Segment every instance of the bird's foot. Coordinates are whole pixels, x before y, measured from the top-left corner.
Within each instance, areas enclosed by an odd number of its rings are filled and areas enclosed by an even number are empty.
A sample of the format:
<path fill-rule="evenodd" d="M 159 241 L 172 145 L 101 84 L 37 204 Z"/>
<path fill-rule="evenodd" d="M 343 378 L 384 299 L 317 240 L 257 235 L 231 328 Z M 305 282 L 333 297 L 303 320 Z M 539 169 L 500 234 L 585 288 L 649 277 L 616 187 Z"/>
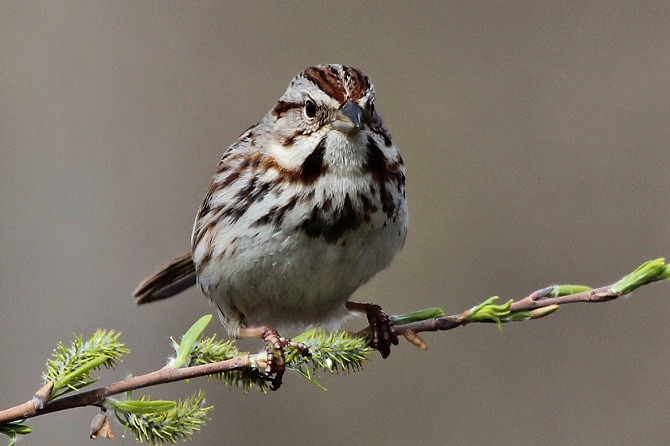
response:
<path fill-rule="evenodd" d="M 370 346 L 380 352 L 383 359 L 390 355 L 390 349 L 391 345 L 398 345 L 398 337 L 393 324 L 388 315 L 383 311 L 379 305 L 368 303 L 347 302 L 346 306 L 349 310 L 366 314 L 371 331 L 370 340 Z"/>
<path fill-rule="evenodd" d="M 291 339 L 280 336 L 277 330 L 269 327 L 259 327 L 257 328 L 242 328 L 240 332 L 240 337 L 256 337 L 260 338 L 265 342 L 266 362 L 264 373 L 270 384 L 270 389 L 274 391 L 278 390 L 282 384 L 282 380 L 286 367 L 286 363 L 284 351 L 286 347 L 291 347 L 299 350 L 302 355 L 308 355 L 309 351 L 306 345 L 302 343 L 292 341 Z"/>

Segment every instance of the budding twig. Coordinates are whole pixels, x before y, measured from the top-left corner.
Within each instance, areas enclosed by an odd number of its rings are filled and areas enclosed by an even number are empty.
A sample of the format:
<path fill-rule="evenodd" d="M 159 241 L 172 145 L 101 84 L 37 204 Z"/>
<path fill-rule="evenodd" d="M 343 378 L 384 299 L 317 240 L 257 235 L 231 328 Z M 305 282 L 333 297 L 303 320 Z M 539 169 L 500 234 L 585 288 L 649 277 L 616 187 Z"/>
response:
<path fill-rule="evenodd" d="M 594 289 L 585 286 L 573 285 L 559 285 L 547 287 L 536 291 L 526 297 L 515 302 L 511 300 L 502 305 L 492 305 L 498 297 L 491 298 L 485 302 L 462 313 L 454 315 L 437 317 L 414 321 L 401 325 L 396 325 L 396 331 L 402 333 L 407 330 L 415 333 L 431 331 L 447 331 L 471 323 L 481 322 L 488 323 L 494 322 L 498 324 L 510 322 L 514 322 L 544 317 L 552 313 L 562 305 L 572 303 L 599 303 L 613 300 L 627 294 L 644 285 L 670 278 L 670 265 L 666 265 L 664 257 L 644 263 L 631 273 L 613 284 Z M 361 331 L 361 334 L 368 335 L 372 332 L 369 327 Z"/>
<path fill-rule="evenodd" d="M 256 355 L 246 355 L 242 357 L 213 363 L 177 369 L 170 366 L 166 366 L 156 371 L 143 375 L 131 377 L 105 386 L 59 398 L 48 403 L 43 408 L 38 409 L 33 400 L 12 408 L 0 411 L 0 424 L 21 420 L 49 413 L 78 407 L 91 406 L 102 407 L 105 399 L 110 396 L 117 395 L 129 391 L 177 381 L 249 368 Z"/>
<path fill-rule="evenodd" d="M 113 437 L 107 418 L 108 412 L 115 411 L 117 415 L 126 417 L 122 422 L 137 435 L 139 440 L 155 444 L 165 443 L 165 439 L 185 439 L 207 419 L 205 415 L 210 408 L 203 408 L 204 394 L 200 393 L 181 403 L 144 399 L 119 402 L 109 397 L 151 386 L 204 376 L 217 376 L 229 385 L 240 385 L 246 390 L 256 384 L 263 392 L 268 388 L 260 371 L 266 358 L 264 354 L 253 355 L 237 351 L 232 342 L 220 342 L 213 337 L 203 338 L 202 333 L 212 317 L 208 314 L 193 325 L 179 343 L 172 341 L 177 354 L 164 368 L 87 391 L 79 390 L 97 381 L 90 372 L 101 367 L 111 368 L 127 350 L 118 340 L 119 334 L 112 331 L 97 330 L 88 342 L 77 336 L 70 349 L 60 344 L 47 364 L 44 386 L 38 390 L 33 398 L 25 403 L 0 411 L 0 432 L 9 436 L 12 445 L 18 436 L 30 433 L 30 428 L 17 422 L 36 416 L 77 407 L 94 406 L 101 408 L 92 425 L 91 437 L 102 436 Z M 665 264 L 664 259 L 656 259 L 645 263 L 624 278 L 610 285 L 593 289 L 585 286 L 559 285 L 543 288 L 515 302 L 511 300 L 503 304 L 495 304 L 497 297 L 489 298 L 484 302 L 459 314 L 448 316 L 438 308 L 431 308 L 392 318 L 397 333 L 422 350 L 426 350 L 426 343 L 417 333 L 431 331 L 445 331 L 471 323 L 507 323 L 541 318 L 551 314 L 562 305 L 576 302 L 597 303 L 611 301 L 629 293 L 640 286 L 670 278 L 670 266 Z M 327 334 L 313 330 L 294 338 L 308 345 L 311 354 L 307 357 L 292 349 L 287 350 L 287 366 L 319 386 L 312 376 L 318 369 L 332 371 L 358 369 L 373 351 L 366 345 L 372 329 L 368 327 L 353 336 L 345 332 Z M 166 418 L 151 415 L 160 411 L 167 413 Z"/>

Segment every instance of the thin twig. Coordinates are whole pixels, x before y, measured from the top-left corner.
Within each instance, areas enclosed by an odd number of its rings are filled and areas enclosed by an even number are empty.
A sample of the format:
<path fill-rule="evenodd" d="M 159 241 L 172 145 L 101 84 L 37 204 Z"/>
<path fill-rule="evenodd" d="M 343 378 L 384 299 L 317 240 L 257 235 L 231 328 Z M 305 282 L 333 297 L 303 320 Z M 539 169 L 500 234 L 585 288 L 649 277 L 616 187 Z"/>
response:
<path fill-rule="evenodd" d="M 166 366 L 159 370 L 143 375 L 133 377 L 101 387 L 59 398 L 47 403 L 43 409 L 38 409 L 32 400 L 14 407 L 0 411 L 0 424 L 21 420 L 49 413 L 77 407 L 92 406 L 102 407 L 105 398 L 132 390 L 193 378 L 249 368 L 255 359 L 256 355 L 245 355 L 241 357 L 213 363 L 176 369 L 170 366 Z"/>
<path fill-rule="evenodd" d="M 425 348 L 425 344 L 415 333 L 431 331 L 444 331 L 475 322 L 501 323 L 540 318 L 551 313 L 563 304 L 582 302 L 595 303 L 611 301 L 643 285 L 656 281 L 670 278 L 670 266 L 664 264 L 664 259 L 657 259 L 645 263 L 633 272 L 619 281 L 607 286 L 594 289 L 579 286 L 580 291 L 568 294 L 577 288 L 566 286 L 569 291 L 561 290 L 560 286 L 543 288 L 516 302 L 509 302 L 503 305 L 493 305 L 493 298 L 460 314 L 426 319 L 394 326 L 397 334 L 405 334 L 408 341 L 421 348 Z M 250 368 L 254 364 L 264 361 L 264 357 L 248 354 L 237 358 L 197 366 L 178 368 L 168 366 L 151 373 L 126 379 L 106 386 L 54 399 L 45 403 L 54 384 L 48 383 L 39 390 L 33 399 L 20 405 L 0 411 L 0 425 L 70 408 L 89 406 L 103 407 L 106 397 L 137 389 L 197 377 Z M 369 337 L 372 328 L 367 327 L 356 334 Z"/>
<path fill-rule="evenodd" d="M 18 406 L 0 412 L 0 424 L 76 407 L 93 406 L 101 407 L 105 398 L 128 391 L 176 381 L 251 367 L 253 358 L 249 355 L 240 358 L 202 365 L 177 369 L 168 365 L 155 372 L 127 379 L 102 387 L 60 398 L 50 402 L 41 410 L 37 408 L 32 400 Z M 558 305 L 580 302 L 603 302 L 618 298 L 620 294 L 611 291 L 612 285 L 561 297 L 547 297 L 548 288 L 537 291 L 511 305 L 510 312 L 527 311 Z M 474 321 L 467 321 L 469 310 L 459 314 L 409 323 L 394 327 L 399 334 L 409 330 L 414 333 L 450 330 Z M 357 333 L 363 336 L 370 334 L 372 330 L 368 327 Z M 491 322 L 490 319 L 476 322 Z"/>
<path fill-rule="evenodd" d="M 554 287 L 550 287 L 539 290 L 520 300 L 513 303 L 509 309 L 510 313 L 525 311 L 530 311 L 565 304 L 582 302 L 583 303 L 599 303 L 609 301 L 619 297 L 623 294 L 612 291 L 613 284 L 606 286 L 569 295 L 556 297 L 547 297 L 547 293 Z M 490 323 L 494 322 L 493 320 L 467 321 L 469 310 L 459 314 L 423 320 L 394 327 L 398 333 L 402 333 L 407 330 L 417 333 L 424 332 L 444 331 L 453 329 L 466 324 L 478 322 L 481 323 Z M 358 332 L 362 335 L 370 335 L 372 329 L 368 327 Z M 501 323 L 510 322 L 501 319 Z"/>

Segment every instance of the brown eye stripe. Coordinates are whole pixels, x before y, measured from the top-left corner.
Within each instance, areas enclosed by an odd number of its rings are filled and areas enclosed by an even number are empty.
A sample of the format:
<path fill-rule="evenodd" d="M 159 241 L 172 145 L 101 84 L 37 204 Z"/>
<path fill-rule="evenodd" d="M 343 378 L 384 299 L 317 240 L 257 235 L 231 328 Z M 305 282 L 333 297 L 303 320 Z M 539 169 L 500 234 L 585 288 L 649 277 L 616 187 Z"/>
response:
<path fill-rule="evenodd" d="M 273 115 L 277 118 L 281 117 L 286 111 L 296 108 L 300 108 L 304 107 L 304 104 L 295 102 L 279 101 L 275 106 L 272 111 Z"/>

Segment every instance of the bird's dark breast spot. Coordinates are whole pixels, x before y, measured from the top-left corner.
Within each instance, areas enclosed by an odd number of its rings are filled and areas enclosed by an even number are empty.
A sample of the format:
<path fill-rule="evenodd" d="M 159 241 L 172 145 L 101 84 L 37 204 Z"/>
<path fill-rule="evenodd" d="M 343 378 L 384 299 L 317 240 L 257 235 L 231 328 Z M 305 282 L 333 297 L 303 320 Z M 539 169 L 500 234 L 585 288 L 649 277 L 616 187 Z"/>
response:
<path fill-rule="evenodd" d="M 394 218 L 399 208 L 394 201 L 392 196 L 388 189 L 389 186 L 394 185 L 399 192 L 404 190 L 405 178 L 401 168 L 402 161 L 389 164 L 382 151 L 372 136 L 368 136 L 366 157 L 363 167 L 363 171 L 370 174 L 379 191 L 381 204 L 383 212 L 390 218 Z"/>
<path fill-rule="evenodd" d="M 370 136 L 368 136 L 366 147 L 366 159 L 363 167 L 363 171 L 372 175 L 374 181 L 382 184 L 389 174 L 389 169 L 384 155 L 374 139 Z"/>
<path fill-rule="evenodd" d="M 328 213 L 324 208 L 314 207 L 308 219 L 299 225 L 298 229 L 311 238 L 321 238 L 330 243 L 336 243 L 347 233 L 358 229 L 366 220 L 365 215 L 356 211 L 350 197 L 347 193 L 342 207 L 334 209 Z M 368 215 L 367 221 L 370 220 Z"/>
<path fill-rule="evenodd" d="M 286 213 L 291 211 L 295 207 L 298 202 L 298 196 L 293 196 L 286 204 L 279 206 L 273 206 L 267 213 L 251 224 L 251 227 L 257 227 L 269 224 L 275 225 L 273 226 L 277 228 L 280 227 L 283 222 Z"/>
<path fill-rule="evenodd" d="M 326 143 L 326 139 L 324 136 L 319 142 L 315 149 L 306 157 L 298 173 L 298 179 L 304 184 L 313 184 L 321 175 L 325 174 L 327 170 L 327 166 L 324 162 Z"/>

